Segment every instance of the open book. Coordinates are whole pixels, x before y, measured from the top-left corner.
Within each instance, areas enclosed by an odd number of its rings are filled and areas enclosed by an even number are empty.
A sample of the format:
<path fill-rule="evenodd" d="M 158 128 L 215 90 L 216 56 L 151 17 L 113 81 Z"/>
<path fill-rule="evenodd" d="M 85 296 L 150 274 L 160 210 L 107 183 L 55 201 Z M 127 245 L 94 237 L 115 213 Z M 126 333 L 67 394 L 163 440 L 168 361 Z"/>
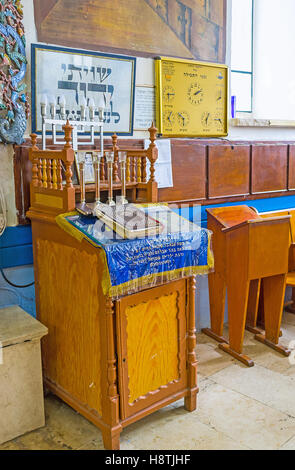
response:
<path fill-rule="evenodd" d="M 161 233 L 164 227 L 160 222 L 147 214 L 141 209 L 132 204 L 120 205 L 119 204 L 112 206 L 100 203 L 95 207 L 94 212 L 95 216 L 102 220 L 105 224 L 122 237 L 128 239 L 141 238 L 149 236 L 153 236 Z"/>

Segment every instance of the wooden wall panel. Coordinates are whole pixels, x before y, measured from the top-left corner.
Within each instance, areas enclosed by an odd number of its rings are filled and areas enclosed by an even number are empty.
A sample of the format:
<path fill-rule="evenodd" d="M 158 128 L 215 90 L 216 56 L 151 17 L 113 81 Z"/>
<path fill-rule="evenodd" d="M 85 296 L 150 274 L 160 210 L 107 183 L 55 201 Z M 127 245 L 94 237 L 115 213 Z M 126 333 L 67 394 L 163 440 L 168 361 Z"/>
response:
<path fill-rule="evenodd" d="M 173 188 L 164 188 L 159 190 L 159 201 L 175 201 L 195 199 L 206 199 L 206 145 L 201 144 L 188 141 L 176 140 L 171 140 L 172 152 Z"/>
<path fill-rule="evenodd" d="M 52 241 L 35 238 L 35 249 L 34 254 L 38 279 L 37 283 L 39 290 L 37 301 L 38 320 L 48 327 L 49 333 L 44 339 L 42 353 L 44 372 L 45 377 L 58 384 L 75 398 L 88 405 L 102 415 L 101 379 L 100 354 L 100 339 L 99 318 L 101 307 L 101 298 L 97 294 L 100 282 L 98 264 L 98 258 L 95 252 L 90 253 Z M 89 269 L 84 269 L 85 265 Z M 71 286 L 75 286 L 74 290 Z"/>
<path fill-rule="evenodd" d="M 208 196 L 210 199 L 215 198 L 219 198 L 229 196 L 237 196 L 249 194 L 249 181 L 250 159 L 250 145 L 215 145 L 213 146 L 209 145 L 208 152 Z"/>
<path fill-rule="evenodd" d="M 295 144 L 289 146 L 289 162 L 288 181 L 288 189 L 290 190 L 295 189 Z"/>
<path fill-rule="evenodd" d="M 252 169 L 251 173 L 252 183 L 252 194 L 259 193 L 281 191 L 287 191 L 288 154 L 288 145 L 267 144 L 269 145 L 252 145 Z"/>
<path fill-rule="evenodd" d="M 128 370 L 129 382 L 128 386 L 129 392 L 129 403 L 132 403 L 140 397 L 148 393 L 168 384 L 168 383 L 179 379 L 178 348 L 178 304 L 177 299 L 179 293 L 175 292 L 137 305 L 129 306 L 125 312 L 127 324 L 127 342 Z"/>
<path fill-rule="evenodd" d="M 159 189 L 159 202 L 192 203 L 207 204 L 222 203 L 255 199 L 290 194 L 295 194 L 295 142 L 229 141 L 221 139 L 171 139 L 172 157 L 173 187 Z M 28 159 L 28 150 L 31 144 L 28 140 L 21 146 L 15 146 L 14 164 L 16 204 L 20 224 L 30 223 L 25 216 L 30 204 L 30 193 L 29 188 L 31 164 Z M 117 145 L 121 148 L 144 149 L 144 143 L 142 139 L 119 139 Z M 105 149 L 111 148 L 111 139 L 105 139 Z M 99 141 L 96 141 L 96 148 L 99 148 Z"/>

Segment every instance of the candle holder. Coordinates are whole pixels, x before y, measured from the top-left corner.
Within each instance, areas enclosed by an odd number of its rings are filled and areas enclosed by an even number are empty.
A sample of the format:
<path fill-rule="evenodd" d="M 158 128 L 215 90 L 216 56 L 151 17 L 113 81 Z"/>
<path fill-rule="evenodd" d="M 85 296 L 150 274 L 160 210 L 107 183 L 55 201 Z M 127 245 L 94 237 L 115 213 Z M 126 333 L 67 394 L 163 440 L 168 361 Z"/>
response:
<path fill-rule="evenodd" d="M 118 151 L 118 157 L 121 169 L 121 186 L 122 184 L 121 196 L 118 197 L 118 203 L 121 204 L 128 204 L 128 200 L 126 198 L 126 166 L 127 152 Z"/>
<path fill-rule="evenodd" d="M 76 205 L 76 210 L 83 215 L 87 216 L 92 214 L 92 210 L 86 203 L 85 181 L 85 156 L 84 154 L 84 159 L 79 162 L 79 166 L 80 186 L 80 201 L 81 202 Z"/>
<path fill-rule="evenodd" d="M 108 197 L 107 204 L 111 205 L 111 206 L 115 205 L 115 201 L 113 199 L 113 170 L 114 156 L 114 152 L 107 152 L 105 153 L 108 170 Z"/>
<path fill-rule="evenodd" d="M 53 145 L 64 145 L 65 141 L 57 138 L 57 127 L 64 127 L 68 118 L 73 128 L 72 135 L 72 146 L 75 151 L 77 151 L 79 146 L 95 146 L 95 130 L 97 127 L 100 131 L 100 150 L 102 153 L 104 149 L 103 120 L 104 101 L 100 101 L 101 110 L 99 113 L 99 119 L 95 121 L 96 111 L 96 105 L 91 97 L 87 106 L 87 98 L 82 98 L 80 109 L 80 117 L 78 118 L 74 110 L 71 114 L 70 109 L 66 109 L 66 100 L 64 96 L 58 97 L 58 113 L 56 109 L 56 97 L 43 95 L 40 103 L 41 107 L 42 127 L 42 149 L 46 151 L 46 142 L 47 126 L 51 126 L 52 138 Z M 47 117 L 48 111 L 47 113 L 48 103 L 49 105 L 49 114 Z M 87 118 L 89 112 L 89 120 Z M 90 138 L 88 135 L 90 132 Z"/>
<path fill-rule="evenodd" d="M 102 156 L 101 152 L 99 151 L 94 151 L 93 154 L 93 162 L 95 181 L 95 205 L 101 204 L 100 203 L 100 164 Z"/>

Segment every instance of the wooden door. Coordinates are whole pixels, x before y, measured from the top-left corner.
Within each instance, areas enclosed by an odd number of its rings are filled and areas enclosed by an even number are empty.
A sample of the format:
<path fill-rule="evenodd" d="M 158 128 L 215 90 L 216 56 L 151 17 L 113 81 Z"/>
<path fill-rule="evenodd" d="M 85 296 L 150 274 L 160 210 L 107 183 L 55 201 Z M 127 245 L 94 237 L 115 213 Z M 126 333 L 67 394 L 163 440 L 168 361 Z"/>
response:
<path fill-rule="evenodd" d="M 184 279 L 128 296 L 118 301 L 116 306 L 118 343 L 117 343 L 121 418 L 126 418 L 177 392 L 185 389 L 187 385 L 186 364 L 186 280 Z"/>

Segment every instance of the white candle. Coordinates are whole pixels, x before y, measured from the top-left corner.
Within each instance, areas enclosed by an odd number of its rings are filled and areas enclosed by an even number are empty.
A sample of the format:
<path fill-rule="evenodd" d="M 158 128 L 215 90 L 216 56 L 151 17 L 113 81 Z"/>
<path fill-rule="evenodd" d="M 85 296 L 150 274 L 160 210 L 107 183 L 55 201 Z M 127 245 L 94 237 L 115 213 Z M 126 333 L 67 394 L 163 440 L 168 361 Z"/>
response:
<path fill-rule="evenodd" d="M 99 118 L 101 122 L 103 119 L 103 114 L 105 107 L 105 98 L 104 94 L 99 94 L 98 104 Z"/>
<path fill-rule="evenodd" d="M 46 94 L 45 94 L 41 96 L 41 113 L 42 117 L 45 117 L 47 113 L 47 109 L 48 99 Z"/>
<path fill-rule="evenodd" d="M 55 118 L 56 108 L 56 100 L 54 96 L 55 95 L 50 95 L 49 99 L 50 107 L 50 113 L 53 120 Z"/>
<path fill-rule="evenodd" d="M 62 95 L 59 100 L 60 107 L 60 111 L 62 119 L 64 119 L 65 115 L 65 112 L 66 100 L 64 96 L 65 95 Z"/>
<path fill-rule="evenodd" d="M 90 98 L 88 103 L 89 109 L 90 120 L 94 120 L 95 114 L 95 104 L 93 98 Z"/>

